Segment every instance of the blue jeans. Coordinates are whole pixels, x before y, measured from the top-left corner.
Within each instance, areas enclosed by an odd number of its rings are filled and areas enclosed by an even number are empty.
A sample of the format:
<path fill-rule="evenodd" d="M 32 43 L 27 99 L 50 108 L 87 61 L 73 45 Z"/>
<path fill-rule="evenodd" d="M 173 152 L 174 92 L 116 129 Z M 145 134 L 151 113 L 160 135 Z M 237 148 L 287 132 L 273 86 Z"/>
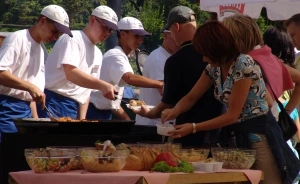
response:
<path fill-rule="evenodd" d="M 46 96 L 46 105 L 49 110 L 52 114 L 53 116 L 60 117 L 70 117 L 74 119 L 78 118 L 77 117 L 77 113 L 79 105 L 80 104 L 76 101 L 72 99 L 56 93 L 52 91 L 45 89 L 44 92 Z M 37 110 L 39 118 L 48 118 L 49 116 L 48 112 L 46 110 L 42 110 L 40 105 L 37 105 Z"/>

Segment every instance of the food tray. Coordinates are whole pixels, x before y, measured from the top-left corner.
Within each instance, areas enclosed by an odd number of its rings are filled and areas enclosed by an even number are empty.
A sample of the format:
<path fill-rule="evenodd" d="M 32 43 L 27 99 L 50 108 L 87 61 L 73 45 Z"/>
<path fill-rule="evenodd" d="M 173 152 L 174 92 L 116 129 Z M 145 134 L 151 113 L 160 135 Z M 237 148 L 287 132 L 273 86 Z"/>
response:
<path fill-rule="evenodd" d="M 83 122 L 64 122 L 50 121 L 50 119 L 32 118 L 25 118 L 23 119 L 14 119 L 15 125 L 20 132 L 28 133 L 29 132 L 35 132 L 39 130 L 39 129 L 43 129 L 42 133 L 43 132 L 48 133 L 72 134 L 80 134 L 105 135 L 122 134 L 126 134 L 130 133 L 136 121 L 130 120 L 131 121 L 125 120 L 87 120 Z"/>

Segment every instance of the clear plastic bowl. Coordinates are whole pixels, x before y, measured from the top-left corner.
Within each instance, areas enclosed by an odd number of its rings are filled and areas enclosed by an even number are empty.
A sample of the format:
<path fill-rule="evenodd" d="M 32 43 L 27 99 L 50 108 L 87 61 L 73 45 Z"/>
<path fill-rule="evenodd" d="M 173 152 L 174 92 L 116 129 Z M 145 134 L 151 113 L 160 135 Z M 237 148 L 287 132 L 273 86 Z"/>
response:
<path fill-rule="evenodd" d="M 74 149 L 54 149 L 48 150 L 41 148 L 35 148 L 33 149 L 25 149 L 25 154 L 26 160 L 29 166 L 33 171 L 37 173 L 52 172 L 65 172 L 69 170 L 72 166 L 72 162 L 74 161 L 76 154 L 76 150 Z"/>
<path fill-rule="evenodd" d="M 221 148 L 211 148 L 211 152 L 213 157 L 215 161 L 222 162 L 223 162 L 223 168 L 228 169 L 249 169 L 254 164 L 256 156 L 256 152 L 255 150 L 247 149 L 241 149 L 233 148 L 235 149 L 229 148 L 231 149 Z"/>
<path fill-rule="evenodd" d="M 78 149 L 81 162 L 85 170 L 89 171 L 90 172 L 117 172 L 121 170 L 122 170 L 126 163 L 126 160 L 129 154 L 129 151 L 127 150 L 106 151 L 103 157 L 103 152 L 102 150 L 98 150 L 94 148 L 80 148 L 79 151 Z"/>
<path fill-rule="evenodd" d="M 198 162 L 206 160 L 208 156 L 210 150 L 208 149 L 179 149 L 181 150 L 177 151 L 174 152 L 178 158 L 187 162 Z"/>
<path fill-rule="evenodd" d="M 70 170 L 79 170 L 83 169 L 83 167 L 80 160 L 78 152 L 79 147 L 80 148 L 82 148 L 82 146 L 50 146 L 46 147 L 46 150 L 59 148 L 60 149 L 75 149 L 76 151 L 76 155 L 72 163 L 72 166 Z"/>

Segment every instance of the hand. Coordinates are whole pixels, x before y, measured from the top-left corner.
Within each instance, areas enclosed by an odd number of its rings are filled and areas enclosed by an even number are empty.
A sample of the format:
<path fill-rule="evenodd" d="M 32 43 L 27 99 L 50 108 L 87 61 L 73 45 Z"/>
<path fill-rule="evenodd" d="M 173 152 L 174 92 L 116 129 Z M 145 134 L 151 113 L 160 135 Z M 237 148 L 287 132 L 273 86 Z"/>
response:
<path fill-rule="evenodd" d="M 193 127 L 192 123 L 187 123 L 180 125 L 176 125 L 174 126 L 175 128 L 176 129 L 167 133 L 170 134 L 172 138 L 180 138 L 189 134 L 193 132 Z"/>
<path fill-rule="evenodd" d="M 163 87 L 157 88 L 157 89 L 162 97 L 163 93 L 164 87 L 164 85 L 163 81 L 161 86 Z"/>
<path fill-rule="evenodd" d="M 39 89 L 39 88 L 34 85 L 32 85 L 29 90 L 28 92 L 29 92 L 32 98 L 35 102 L 40 104 L 42 106 L 42 110 L 45 106 L 46 95 Z"/>
<path fill-rule="evenodd" d="M 140 110 L 136 110 L 132 109 L 134 113 L 139 115 L 143 117 L 147 117 L 147 115 L 150 110 L 144 105 L 142 105 Z"/>
<path fill-rule="evenodd" d="M 101 91 L 104 97 L 110 100 L 115 100 L 114 94 L 118 94 L 118 92 L 114 87 L 114 86 L 108 83 L 103 81 L 103 83 L 100 88 Z"/>
<path fill-rule="evenodd" d="M 166 109 L 161 112 L 161 117 L 162 123 L 165 123 L 166 121 L 176 119 L 178 116 L 174 109 L 174 108 L 170 109 Z"/>
<path fill-rule="evenodd" d="M 163 95 L 163 88 L 157 88 L 158 91 L 161 96 Z"/>

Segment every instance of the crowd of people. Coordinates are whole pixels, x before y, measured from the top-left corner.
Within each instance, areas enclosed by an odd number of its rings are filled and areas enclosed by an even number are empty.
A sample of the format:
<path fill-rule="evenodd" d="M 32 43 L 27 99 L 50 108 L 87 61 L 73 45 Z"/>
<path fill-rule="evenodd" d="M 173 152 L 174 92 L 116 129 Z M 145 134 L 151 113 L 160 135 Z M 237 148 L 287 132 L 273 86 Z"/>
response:
<path fill-rule="evenodd" d="M 30 28 L 14 32 L 5 39 L 0 49 L 0 132 L 18 132 L 12 119 L 23 118 L 44 118 L 49 117 L 48 109 L 54 116 L 84 119 L 112 119 L 113 116 L 119 119 L 126 120 L 131 119 L 121 106 L 125 86 L 130 85 L 141 88 L 139 98 L 149 105 L 155 106 L 152 110 L 143 105 L 140 110 L 133 110 L 136 115 L 136 124 L 152 126 L 172 120 L 176 121 L 175 130 L 168 133 L 185 147 L 202 147 L 209 141 L 215 140 L 211 144 L 221 141 L 227 145 L 256 150 L 256 161 L 253 168 L 264 171 L 264 180 L 260 183 L 285 184 L 297 183 L 299 179 L 300 163 L 298 153 L 294 148 L 296 140 L 300 140 L 300 131 L 296 133 L 293 140 L 285 141 L 277 121 L 279 109 L 275 99 L 281 101 L 299 129 L 299 117 L 297 109 L 300 103 L 300 59 L 296 57 L 294 48 L 300 49 L 300 14 L 296 14 L 286 21 L 286 26 L 269 27 L 262 35 L 258 26 L 252 18 L 246 15 L 236 14 L 226 18 L 221 22 L 215 20 L 206 22 L 202 25 L 196 26 L 197 17 L 193 10 L 185 6 L 174 7 L 169 13 L 167 23 L 161 30 L 163 37 L 163 43 L 147 57 L 142 76 L 135 74 L 129 62 L 128 55 L 137 49 L 142 43 L 145 36 L 152 36 L 144 28 L 141 21 L 133 17 L 125 17 L 119 20 L 115 12 L 107 6 L 99 6 L 94 9 L 85 28 L 81 30 L 71 31 L 69 27 L 69 19 L 65 10 L 57 5 L 49 5 L 42 10 L 35 25 Z M 118 45 L 103 54 L 96 45 L 103 42 L 113 32 L 117 33 Z M 49 55 L 42 44 L 57 40 Z"/>

